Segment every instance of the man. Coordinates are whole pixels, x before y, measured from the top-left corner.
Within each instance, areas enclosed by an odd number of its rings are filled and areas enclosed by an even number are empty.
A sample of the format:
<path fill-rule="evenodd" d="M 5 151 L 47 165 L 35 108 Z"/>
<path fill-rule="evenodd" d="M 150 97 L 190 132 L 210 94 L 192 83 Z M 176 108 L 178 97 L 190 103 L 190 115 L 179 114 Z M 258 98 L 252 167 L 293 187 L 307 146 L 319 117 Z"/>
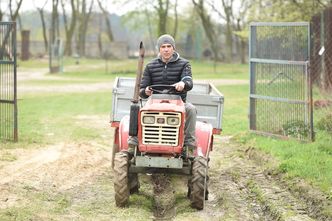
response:
<path fill-rule="evenodd" d="M 161 84 L 168 85 L 174 85 L 176 90 L 179 92 L 182 99 L 185 104 L 186 115 L 185 124 L 185 135 L 184 146 L 189 149 L 187 154 L 192 155 L 194 150 L 196 147 L 195 128 L 196 122 L 196 116 L 197 112 L 195 107 L 190 103 L 186 103 L 187 92 L 193 88 L 193 83 L 190 63 L 185 59 L 181 58 L 179 54 L 175 50 L 175 43 L 174 38 L 170 35 L 166 34 L 159 37 L 157 41 L 157 45 L 159 52 L 158 56 L 146 65 L 140 87 L 140 96 L 143 98 L 147 98 L 153 93 L 148 86 L 153 85 Z M 137 142 L 130 138 L 128 142 L 131 149 L 133 146 L 137 146 Z M 130 153 L 133 150 L 129 150 Z"/>

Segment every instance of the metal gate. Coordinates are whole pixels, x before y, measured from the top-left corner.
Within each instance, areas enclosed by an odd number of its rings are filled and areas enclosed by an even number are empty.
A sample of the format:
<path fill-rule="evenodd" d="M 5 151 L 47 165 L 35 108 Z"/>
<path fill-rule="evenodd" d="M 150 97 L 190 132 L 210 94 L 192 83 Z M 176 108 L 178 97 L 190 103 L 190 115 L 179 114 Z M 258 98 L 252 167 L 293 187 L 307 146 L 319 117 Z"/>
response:
<path fill-rule="evenodd" d="M 301 140 L 313 140 L 312 94 L 311 81 L 309 71 L 310 39 L 310 29 L 309 23 L 303 22 L 295 23 L 252 23 L 250 26 L 250 102 L 249 124 L 250 130 L 263 134 L 287 137 L 294 137 Z"/>
<path fill-rule="evenodd" d="M 7 141 L 17 141 L 18 137 L 17 128 L 17 86 L 16 63 L 16 22 L 0 22 L 0 142 Z"/>

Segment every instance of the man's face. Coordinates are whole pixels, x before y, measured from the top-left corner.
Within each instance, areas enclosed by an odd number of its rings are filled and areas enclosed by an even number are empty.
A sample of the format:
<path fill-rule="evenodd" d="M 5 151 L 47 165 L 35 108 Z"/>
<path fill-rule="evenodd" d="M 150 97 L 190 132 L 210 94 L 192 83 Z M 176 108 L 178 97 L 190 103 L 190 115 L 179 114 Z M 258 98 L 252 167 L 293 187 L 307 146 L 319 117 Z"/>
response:
<path fill-rule="evenodd" d="M 159 51 L 161 56 L 164 61 L 169 61 L 173 54 L 174 50 L 173 46 L 170 44 L 162 44 L 160 47 Z"/>

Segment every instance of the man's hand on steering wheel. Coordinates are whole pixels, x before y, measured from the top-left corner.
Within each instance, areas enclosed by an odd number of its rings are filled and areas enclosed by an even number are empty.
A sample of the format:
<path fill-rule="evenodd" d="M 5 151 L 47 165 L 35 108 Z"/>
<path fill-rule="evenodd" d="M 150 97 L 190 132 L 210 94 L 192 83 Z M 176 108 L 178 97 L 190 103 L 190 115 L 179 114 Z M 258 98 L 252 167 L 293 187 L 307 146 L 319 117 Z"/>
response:
<path fill-rule="evenodd" d="M 147 96 L 151 96 L 152 94 L 152 89 L 151 91 L 150 86 L 147 86 L 145 89 L 145 93 Z"/>
<path fill-rule="evenodd" d="M 176 83 L 168 86 L 169 87 L 174 87 L 175 89 L 175 90 L 180 92 L 184 90 L 184 86 L 185 86 L 183 81 L 180 81 Z M 153 86 L 152 84 L 151 86 L 147 86 L 145 89 L 145 93 L 147 96 L 151 96 L 152 92 L 153 92 L 153 88 L 150 87 Z M 167 85 L 163 85 L 166 86 L 167 88 Z"/>
<path fill-rule="evenodd" d="M 185 84 L 183 81 L 179 81 L 181 82 L 178 82 L 174 84 L 172 85 L 174 85 L 176 90 L 180 92 L 184 90 Z"/>
<path fill-rule="evenodd" d="M 184 82 L 180 81 L 172 85 L 151 85 L 146 87 L 145 90 L 145 94 L 148 96 L 152 95 L 153 92 L 163 93 L 170 94 L 178 94 L 183 91 L 185 86 Z"/>

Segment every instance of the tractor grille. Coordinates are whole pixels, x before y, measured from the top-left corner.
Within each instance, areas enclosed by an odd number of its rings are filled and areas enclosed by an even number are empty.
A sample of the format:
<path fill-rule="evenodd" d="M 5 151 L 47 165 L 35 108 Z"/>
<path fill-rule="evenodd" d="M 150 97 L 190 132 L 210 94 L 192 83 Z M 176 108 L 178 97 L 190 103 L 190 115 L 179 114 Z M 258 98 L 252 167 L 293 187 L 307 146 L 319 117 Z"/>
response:
<path fill-rule="evenodd" d="M 142 112 L 141 116 L 142 130 L 142 140 L 143 144 L 164 145 L 178 146 L 179 134 L 179 130 L 181 123 L 181 113 L 167 112 Z M 149 117 L 149 121 L 145 120 L 145 117 Z"/>

